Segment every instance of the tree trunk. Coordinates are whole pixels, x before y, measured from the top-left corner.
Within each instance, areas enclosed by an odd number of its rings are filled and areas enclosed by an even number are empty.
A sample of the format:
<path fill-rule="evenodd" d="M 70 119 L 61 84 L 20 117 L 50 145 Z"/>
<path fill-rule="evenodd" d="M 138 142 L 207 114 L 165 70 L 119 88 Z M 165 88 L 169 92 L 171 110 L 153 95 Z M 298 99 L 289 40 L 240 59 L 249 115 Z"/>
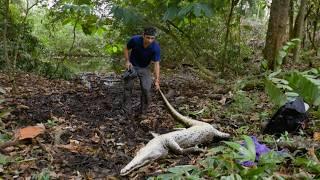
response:
<path fill-rule="evenodd" d="M 290 0 L 289 15 L 289 39 L 292 39 L 294 35 L 293 31 L 294 33 L 293 27 L 294 29 L 294 1 L 292 0 Z"/>
<path fill-rule="evenodd" d="M 224 57 L 220 59 L 222 60 L 221 65 L 223 67 L 221 67 L 223 74 L 225 70 L 225 63 L 229 61 L 227 57 L 227 49 L 229 42 L 229 36 L 231 28 L 231 22 L 233 15 L 233 11 L 236 5 L 238 4 L 239 0 L 231 0 L 231 6 L 228 17 L 226 25 L 226 32 L 224 42 L 223 56 L 221 57 Z"/>
<path fill-rule="evenodd" d="M 304 29 L 304 18 L 306 10 L 306 0 L 301 0 L 301 2 L 298 14 L 295 22 L 294 33 L 294 38 L 298 38 L 298 39 L 302 40 L 303 33 Z M 301 46 L 301 42 L 298 42 L 296 47 L 294 48 L 293 53 L 293 60 L 294 62 L 298 62 L 299 60 L 299 53 Z"/>
<path fill-rule="evenodd" d="M 7 67 L 10 67 L 10 63 L 8 55 L 7 38 L 7 32 L 8 22 L 9 6 L 9 0 L 4 0 L 4 19 L 3 36 L 3 45 L 4 55 L 4 59 L 6 63 Z"/>
<path fill-rule="evenodd" d="M 270 16 L 268 27 L 268 29 L 266 39 L 266 45 L 264 51 L 264 58 L 268 61 L 268 65 L 269 69 L 274 70 L 277 66 L 276 62 L 276 58 L 278 54 L 278 52 L 282 46 L 286 39 L 286 32 L 288 19 L 289 3 L 290 0 L 273 0 L 271 5 Z"/>

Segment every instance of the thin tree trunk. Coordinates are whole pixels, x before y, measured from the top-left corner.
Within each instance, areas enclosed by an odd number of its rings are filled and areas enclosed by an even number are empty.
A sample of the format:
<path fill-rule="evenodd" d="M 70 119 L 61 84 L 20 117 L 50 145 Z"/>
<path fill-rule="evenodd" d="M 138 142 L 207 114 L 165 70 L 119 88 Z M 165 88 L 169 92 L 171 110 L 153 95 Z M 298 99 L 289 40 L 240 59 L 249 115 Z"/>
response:
<path fill-rule="evenodd" d="M 266 43 L 264 51 L 264 57 L 268 62 L 268 68 L 272 70 L 277 69 L 281 64 L 280 62 L 280 64 L 276 62 L 276 58 L 280 49 L 285 41 L 287 36 L 286 32 L 288 19 L 289 0 L 273 0 L 271 6 L 269 23 L 268 25 L 268 29 L 266 39 Z"/>
<path fill-rule="evenodd" d="M 298 14 L 295 22 L 294 33 L 294 38 L 299 38 L 301 40 L 303 38 L 304 26 L 304 17 L 306 10 L 306 0 L 301 0 L 301 2 Z M 301 47 L 301 42 L 298 42 L 296 47 L 294 48 L 293 53 L 293 60 L 294 62 L 298 62 L 299 60 L 299 54 Z"/>
<path fill-rule="evenodd" d="M 292 39 L 294 35 L 294 1 L 292 0 L 290 0 L 289 15 L 289 39 Z"/>
<path fill-rule="evenodd" d="M 6 64 L 9 69 L 10 67 L 10 63 L 8 55 L 7 34 L 8 21 L 9 9 L 9 0 L 4 0 L 4 22 L 3 37 L 4 59 Z"/>
<path fill-rule="evenodd" d="M 26 5 L 25 14 L 22 20 L 20 33 L 17 38 L 16 44 L 14 47 L 14 53 L 12 65 L 11 71 L 12 83 L 12 90 L 14 94 L 16 89 L 16 84 L 15 80 L 16 72 L 17 59 L 19 54 L 19 50 L 22 45 L 22 36 L 26 35 L 25 34 L 27 19 L 30 11 L 33 7 L 37 5 L 39 1 L 38 0 L 34 1 L 36 2 L 30 6 L 29 1 L 30 0 L 26 0 Z"/>
<path fill-rule="evenodd" d="M 223 55 L 221 59 L 222 60 L 221 65 L 222 67 L 221 68 L 223 73 L 225 70 L 225 63 L 228 62 L 229 62 L 227 56 L 227 49 L 229 42 L 229 36 L 231 27 L 230 26 L 233 15 L 233 11 L 236 5 L 238 4 L 239 0 L 231 0 L 231 6 L 228 17 L 226 25 L 226 32 L 224 42 Z"/>

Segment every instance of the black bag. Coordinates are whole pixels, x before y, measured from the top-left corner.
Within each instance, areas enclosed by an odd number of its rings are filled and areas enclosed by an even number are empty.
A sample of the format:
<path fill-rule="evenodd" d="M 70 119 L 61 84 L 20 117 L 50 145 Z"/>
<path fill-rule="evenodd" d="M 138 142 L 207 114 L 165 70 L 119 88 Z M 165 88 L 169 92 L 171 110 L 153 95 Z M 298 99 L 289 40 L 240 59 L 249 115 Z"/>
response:
<path fill-rule="evenodd" d="M 307 111 L 308 105 L 306 108 L 307 103 L 306 105 L 301 98 L 298 98 L 293 101 L 289 102 L 288 102 L 279 109 L 268 122 L 263 131 L 264 134 L 278 134 L 282 133 L 286 131 L 291 133 L 296 132 L 298 132 L 299 128 L 304 128 L 306 124 L 308 121 Z"/>

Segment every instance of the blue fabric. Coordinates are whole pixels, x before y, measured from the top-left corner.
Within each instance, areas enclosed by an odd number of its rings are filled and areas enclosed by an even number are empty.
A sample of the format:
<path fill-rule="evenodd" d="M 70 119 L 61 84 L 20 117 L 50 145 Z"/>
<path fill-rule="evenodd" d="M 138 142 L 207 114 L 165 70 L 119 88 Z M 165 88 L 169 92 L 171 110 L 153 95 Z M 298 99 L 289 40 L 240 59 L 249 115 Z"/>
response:
<path fill-rule="evenodd" d="M 130 61 L 134 67 L 135 66 L 142 67 L 142 68 L 146 67 L 151 63 L 149 62 L 153 61 L 155 62 L 160 61 L 160 47 L 158 43 L 156 42 L 155 41 L 146 48 L 143 47 L 143 37 L 140 35 L 136 35 L 131 38 L 127 44 L 127 48 L 132 50 L 130 56 Z"/>

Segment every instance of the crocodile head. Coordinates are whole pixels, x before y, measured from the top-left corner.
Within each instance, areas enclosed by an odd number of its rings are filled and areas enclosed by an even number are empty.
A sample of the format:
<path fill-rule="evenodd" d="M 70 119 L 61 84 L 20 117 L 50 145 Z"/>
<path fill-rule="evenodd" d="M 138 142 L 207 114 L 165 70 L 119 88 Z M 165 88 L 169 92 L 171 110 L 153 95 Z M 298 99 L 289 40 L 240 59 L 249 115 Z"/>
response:
<path fill-rule="evenodd" d="M 143 166 L 163 156 L 167 155 L 168 151 L 160 145 L 158 144 L 150 144 L 148 147 L 148 143 L 146 146 L 139 150 L 137 154 L 134 158 L 134 159 L 129 162 L 122 170 L 121 168 L 120 175 L 123 176 L 127 175 L 130 173 L 134 170 Z"/>

